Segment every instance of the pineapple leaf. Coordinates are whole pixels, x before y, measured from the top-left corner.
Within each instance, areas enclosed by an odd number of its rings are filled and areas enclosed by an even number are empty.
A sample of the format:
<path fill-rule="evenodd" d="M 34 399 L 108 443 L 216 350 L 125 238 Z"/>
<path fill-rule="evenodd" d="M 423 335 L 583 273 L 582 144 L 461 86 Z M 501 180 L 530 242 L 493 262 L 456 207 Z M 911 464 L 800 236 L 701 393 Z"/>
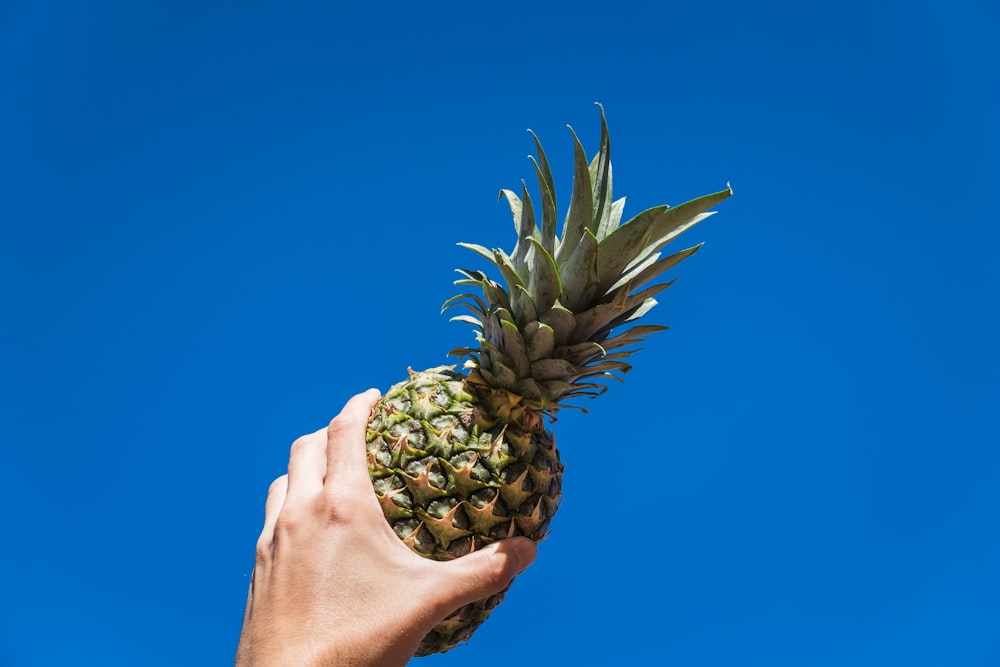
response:
<path fill-rule="evenodd" d="M 453 317 L 448 321 L 459 322 L 463 322 L 468 323 L 481 328 L 483 325 L 481 320 L 469 315 L 458 315 Z"/>
<path fill-rule="evenodd" d="M 612 203 L 608 228 L 601 238 L 606 238 L 612 232 L 620 226 L 626 199 L 624 197 Z"/>
<path fill-rule="evenodd" d="M 556 195 L 554 182 L 550 167 L 541 143 L 535 134 L 530 130 L 538 154 L 537 160 L 531 159 L 534 165 L 542 199 L 543 222 L 542 227 L 542 236 L 541 241 L 543 246 L 551 254 L 555 253 L 556 222 L 557 208 Z"/>
<path fill-rule="evenodd" d="M 459 347 L 451 350 L 446 356 L 450 356 L 462 358 L 463 357 L 469 357 L 478 358 L 478 354 L 479 350 L 477 348 Z"/>
<path fill-rule="evenodd" d="M 499 347 L 489 341 L 485 340 L 482 343 L 482 354 L 488 361 L 490 368 L 495 368 L 497 364 L 502 364 L 508 368 L 512 365 L 512 361 L 509 356 L 504 353 Z"/>
<path fill-rule="evenodd" d="M 539 402 L 547 402 L 544 396 L 541 388 L 532 378 L 522 378 L 515 384 L 516 393 L 531 400 Z"/>
<path fill-rule="evenodd" d="M 512 322 L 501 320 L 502 348 L 513 363 L 513 368 L 519 377 L 523 377 L 529 374 L 529 363 L 526 351 L 525 342 L 517 326 Z"/>
<path fill-rule="evenodd" d="M 456 245 L 470 250 L 480 255 L 492 263 L 496 264 L 494 257 L 494 252 L 480 245 L 460 242 Z"/>
<path fill-rule="evenodd" d="M 654 298 L 648 298 L 635 308 L 617 318 L 611 322 L 610 328 L 612 329 L 628 322 L 634 321 L 639 319 L 645 315 L 654 307 L 659 303 Z M 673 282 L 662 285 L 663 289 L 673 284 Z"/>
<path fill-rule="evenodd" d="M 521 199 L 513 191 L 506 189 L 501 189 L 498 198 L 505 198 L 507 202 L 512 214 L 515 232 L 519 233 L 521 228 L 522 214 L 523 205 Z"/>
<path fill-rule="evenodd" d="M 610 139 L 603 105 L 599 105 L 601 118 L 601 135 L 599 152 L 589 170 L 593 184 L 593 224 L 591 228 L 598 239 L 604 239 L 610 232 L 611 210 L 609 206 L 612 186 L 610 152 Z"/>
<path fill-rule="evenodd" d="M 582 236 L 584 230 L 590 228 L 593 223 L 593 208 L 592 189 L 588 161 L 584 150 L 575 132 L 570 128 L 574 143 L 574 179 L 570 206 L 563 224 L 562 236 L 556 256 L 557 263 L 561 266 L 565 264 Z"/>
<path fill-rule="evenodd" d="M 560 298 L 567 308 L 574 311 L 592 300 L 597 282 L 597 260 L 599 245 L 598 240 L 589 230 L 585 230 L 576 248 L 560 273 L 563 281 L 563 290 Z"/>
<path fill-rule="evenodd" d="M 590 363 L 594 360 L 606 356 L 606 351 L 603 346 L 594 341 L 584 341 L 586 342 L 561 347 L 555 356 L 568 359 L 578 366 L 584 366 Z"/>
<path fill-rule="evenodd" d="M 533 250 L 533 246 L 529 239 L 536 230 L 534 212 L 531 200 L 525 184 L 522 180 L 522 209 L 517 241 L 514 252 L 511 257 L 514 266 L 519 275 L 524 275 L 528 272 L 531 265 Z"/>
<path fill-rule="evenodd" d="M 653 208 L 643 212 L 617 229 L 601 242 L 601 252 L 598 259 L 598 271 L 601 278 L 601 292 L 605 291 L 618 280 L 625 268 L 640 255 L 642 251 L 654 245 L 660 247 L 701 220 L 697 215 L 732 195 L 730 189 L 697 198 L 673 208 L 662 206 Z"/>
<path fill-rule="evenodd" d="M 562 359 L 541 359 L 531 363 L 530 367 L 531 371 L 531 376 L 537 380 L 542 381 L 570 378 L 577 375 L 579 370 L 574 364 L 569 361 Z"/>
<path fill-rule="evenodd" d="M 447 300 L 442 306 L 441 311 L 442 314 L 452 308 L 459 306 L 464 306 L 469 308 L 474 311 L 484 315 L 490 309 L 485 302 L 479 297 L 473 294 L 461 294 Z M 474 301 L 476 306 L 465 302 L 466 299 Z"/>
<path fill-rule="evenodd" d="M 628 295 L 622 290 L 612 301 L 598 304 L 587 310 L 576 314 L 575 327 L 568 342 L 574 344 L 596 339 L 595 334 L 608 326 L 608 324 L 626 310 L 626 302 Z"/>
<path fill-rule="evenodd" d="M 575 394 L 581 392 L 580 385 L 562 380 L 547 380 L 539 383 L 543 389 L 554 400 L 558 400 Z"/>
<path fill-rule="evenodd" d="M 492 314 L 494 318 L 496 318 L 497 322 L 506 322 L 514 324 L 514 317 L 512 313 L 507 309 L 503 308 L 494 308 Z"/>
<path fill-rule="evenodd" d="M 611 371 L 617 371 L 622 373 L 626 373 L 632 369 L 632 365 L 625 362 L 608 360 L 598 363 L 588 367 L 588 370 L 579 377 L 586 377 L 603 373 L 607 373 Z"/>
<path fill-rule="evenodd" d="M 455 307 L 464 307 L 471 311 L 477 318 L 485 317 L 487 311 L 482 310 L 475 305 L 466 301 L 460 301 L 462 302 L 457 302 L 448 306 L 448 309 Z"/>
<path fill-rule="evenodd" d="M 502 250 L 497 249 L 493 251 L 493 257 L 491 260 L 497 267 L 503 276 L 507 284 L 507 293 L 512 294 L 517 286 L 525 287 L 525 283 L 518 274 L 510 257 Z"/>
<path fill-rule="evenodd" d="M 564 307 L 557 301 L 549 311 L 543 312 L 539 319 L 540 322 L 551 327 L 553 331 L 554 339 L 556 345 L 564 345 L 568 340 L 570 335 L 576 326 L 575 321 L 575 315 Z"/>
<path fill-rule="evenodd" d="M 643 268 L 634 274 L 630 273 L 626 274 L 628 278 L 628 284 L 638 288 L 656 278 L 664 272 L 674 267 L 687 258 L 695 254 L 702 247 L 702 243 L 698 245 L 682 250 L 654 263 L 650 266 Z"/>
<path fill-rule="evenodd" d="M 597 266 L 599 278 L 599 285 L 605 282 L 613 275 L 616 281 L 626 267 L 633 262 L 640 251 L 649 246 L 653 226 L 658 218 L 670 210 L 668 206 L 662 205 L 645 210 L 615 230 L 606 238 L 600 241 L 600 259 Z"/>
<path fill-rule="evenodd" d="M 676 282 L 677 278 L 663 283 L 659 283 L 636 292 L 632 292 L 634 286 L 632 284 L 624 285 L 611 292 L 607 295 L 623 303 L 622 310 L 630 310 L 639 304 L 647 297 L 654 295 L 671 286 Z"/>
<path fill-rule="evenodd" d="M 669 328 L 661 325 L 637 325 L 626 331 L 607 339 L 602 342 L 602 346 L 607 350 L 611 350 L 637 343 L 646 339 L 642 336 L 666 330 Z"/>
<path fill-rule="evenodd" d="M 551 309 L 563 290 L 562 284 L 556 264 L 553 258 L 541 245 L 537 239 L 532 238 L 531 241 L 535 249 L 533 266 L 528 275 L 529 281 L 527 290 L 533 301 L 537 312 L 545 312 Z"/>
<path fill-rule="evenodd" d="M 628 323 L 639 319 L 645 315 L 654 307 L 659 303 L 653 298 L 646 298 L 640 302 L 635 303 L 637 299 L 629 296 L 629 302 L 635 304 L 618 314 L 612 319 L 601 326 L 591 334 L 591 339 L 603 340 L 615 329 Z M 662 289 L 669 287 L 672 283 L 653 286 Z"/>
<path fill-rule="evenodd" d="M 454 284 L 470 284 L 481 285 L 483 281 L 488 281 L 488 277 L 480 271 L 468 269 L 455 269 L 456 272 L 466 276 L 466 280 L 456 280 Z"/>
<path fill-rule="evenodd" d="M 512 308 L 507 292 L 497 283 L 488 280 L 482 284 L 483 292 L 487 302 L 493 304 L 498 307 L 505 308 L 509 310 Z"/>
<path fill-rule="evenodd" d="M 607 354 L 603 358 L 607 360 L 624 359 L 629 358 L 637 352 L 643 348 L 632 348 L 634 349 L 624 350 Z"/>
<path fill-rule="evenodd" d="M 715 211 L 700 213 L 675 230 L 663 237 L 652 242 L 645 248 L 639 252 L 633 264 L 643 263 L 649 257 L 655 255 L 659 255 L 659 250 L 675 239 L 681 234 L 697 224 L 714 215 Z M 630 266 L 629 271 L 634 267 Z"/>
<path fill-rule="evenodd" d="M 537 312 L 532 297 L 525 288 L 521 286 L 517 286 L 512 301 L 512 310 L 516 322 L 521 323 L 533 321 L 537 319 Z"/>
<path fill-rule="evenodd" d="M 517 382 L 517 376 L 515 372 L 505 364 L 498 361 L 494 361 L 491 368 L 496 378 L 499 387 L 511 391 L 515 389 Z"/>
<path fill-rule="evenodd" d="M 529 361 L 536 361 L 540 359 L 550 357 L 554 348 L 554 336 L 552 328 L 546 324 L 537 322 L 532 322 L 525 327 L 524 334 L 526 346 L 526 354 Z"/>

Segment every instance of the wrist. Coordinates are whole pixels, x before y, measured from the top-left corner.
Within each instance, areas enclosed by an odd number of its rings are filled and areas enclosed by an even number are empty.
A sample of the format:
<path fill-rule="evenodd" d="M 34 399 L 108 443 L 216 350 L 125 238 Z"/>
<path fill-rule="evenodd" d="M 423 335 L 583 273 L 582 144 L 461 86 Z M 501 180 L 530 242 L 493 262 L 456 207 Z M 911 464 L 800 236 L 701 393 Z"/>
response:
<path fill-rule="evenodd" d="M 318 656 L 316 651 L 308 647 L 292 645 L 272 646 L 257 644 L 251 647 L 240 646 L 236 656 L 235 667 L 312 667 L 331 666 L 336 664 L 336 660 L 323 660 Z"/>

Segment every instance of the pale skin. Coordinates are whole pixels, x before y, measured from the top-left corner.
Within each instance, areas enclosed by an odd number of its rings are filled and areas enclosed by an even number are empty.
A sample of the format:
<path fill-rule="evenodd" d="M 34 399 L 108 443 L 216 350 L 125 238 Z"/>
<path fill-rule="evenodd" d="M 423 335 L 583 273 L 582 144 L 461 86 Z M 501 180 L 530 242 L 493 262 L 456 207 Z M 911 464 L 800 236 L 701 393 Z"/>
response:
<path fill-rule="evenodd" d="M 406 665 L 424 635 L 453 610 L 503 590 L 535 557 L 535 543 L 525 538 L 509 538 L 449 562 L 430 561 L 412 552 L 395 535 L 384 518 L 368 476 L 364 437 L 370 412 L 379 395 L 375 389 L 353 397 L 329 426 L 296 440 L 291 449 L 287 474 L 275 480 L 269 489 L 236 659 L 237 667 L 299 666 L 390 667 Z"/>

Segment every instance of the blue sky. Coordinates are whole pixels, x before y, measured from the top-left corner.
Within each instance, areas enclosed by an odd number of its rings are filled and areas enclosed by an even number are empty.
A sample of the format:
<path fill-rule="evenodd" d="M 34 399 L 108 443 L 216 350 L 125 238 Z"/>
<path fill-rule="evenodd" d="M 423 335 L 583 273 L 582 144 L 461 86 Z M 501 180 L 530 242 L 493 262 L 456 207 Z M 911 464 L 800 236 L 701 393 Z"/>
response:
<path fill-rule="evenodd" d="M 537 561 L 469 645 L 416 664 L 455 665 L 503 656 L 524 666 L 556 664 L 986 666 L 1000 663 L 1000 463 L 996 182 L 1000 175 L 999 8 L 994 2 L 689 3 L 396 3 L 332 8 L 331 3 L 70 3 L 0 2 L 0 247 L 2 510 L 0 665 L 217 665 L 232 660 L 267 483 L 283 471 L 292 439 L 325 423 L 352 393 L 401 380 L 406 368 L 435 366 L 473 334 L 438 314 L 458 266 L 484 268 L 457 241 L 510 249 L 513 232 L 497 191 L 531 177 L 529 126 L 545 144 L 563 203 L 568 201 L 572 152 L 567 123 L 596 151 L 599 100 L 611 124 L 616 193 L 629 196 L 626 214 L 718 190 L 730 180 L 737 194 L 686 240 L 707 243 L 649 317 L 672 328 L 647 343 L 626 383 L 589 405 L 591 415 L 562 414 L 555 428 L 567 466 L 562 507 Z"/>

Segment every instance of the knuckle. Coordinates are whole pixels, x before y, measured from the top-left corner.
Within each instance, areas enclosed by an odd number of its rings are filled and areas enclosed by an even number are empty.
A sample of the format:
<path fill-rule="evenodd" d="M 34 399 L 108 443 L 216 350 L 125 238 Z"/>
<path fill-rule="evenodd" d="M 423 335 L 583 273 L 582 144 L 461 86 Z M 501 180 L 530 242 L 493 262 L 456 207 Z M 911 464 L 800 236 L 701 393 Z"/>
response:
<path fill-rule="evenodd" d="M 495 553 L 488 559 L 489 565 L 482 573 L 483 583 L 492 588 L 499 588 L 507 585 L 512 577 L 506 564 L 506 558 Z"/>
<path fill-rule="evenodd" d="M 493 547 L 477 573 L 477 578 L 481 586 L 491 590 L 498 591 L 509 585 L 514 576 L 511 559 L 515 557 L 505 549 L 501 547 Z"/>
<path fill-rule="evenodd" d="M 291 456 L 295 456 L 301 453 L 308 446 L 310 439 L 309 435 L 304 435 L 297 438 L 292 444 L 290 448 L 290 452 Z"/>
<path fill-rule="evenodd" d="M 355 494 L 351 493 L 346 488 L 335 487 L 326 489 L 316 497 L 315 511 L 324 521 L 331 523 L 346 524 L 365 520 L 368 516 L 366 509 Z"/>
<path fill-rule="evenodd" d="M 288 535 L 292 533 L 297 529 L 301 522 L 298 512 L 291 510 L 286 506 L 276 517 L 274 528 L 274 540 L 277 541 L 283 535 Z"/>
<path fill-rule="evenodd" d="M 279 492 L 287 483 L 287 474 L 280 476 L 271 482 L 268 489 L 268 497 L 272 496 Z"/>
<path fill-rule="evenodd" d="M 257 540 L 255 552 L 255 560 L 258 566 L 259 565 L 269 562 L 273 551 L 273 539 L 271 535 L 262 534 Z"/>
<path fill-rule="evenodd" d="M 332 438 L 341 436 L 353 432 L 357 427 L 358 420 L 352 415 L 342 413 L 334 418 L 329 424 L 327 428 L 327 435 Z"/>

